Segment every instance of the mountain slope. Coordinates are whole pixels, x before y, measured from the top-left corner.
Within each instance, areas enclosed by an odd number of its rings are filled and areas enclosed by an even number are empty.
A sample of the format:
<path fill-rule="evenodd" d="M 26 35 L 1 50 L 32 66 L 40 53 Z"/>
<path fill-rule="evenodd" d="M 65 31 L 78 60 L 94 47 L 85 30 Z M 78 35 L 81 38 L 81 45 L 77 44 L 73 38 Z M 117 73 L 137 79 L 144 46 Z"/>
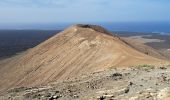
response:
<path fill-rule="evenodd" d="M 153 57 L 166 60 L 169 58 L 165 57 L 165 55 L 159 51 L 155 49 L 144 44 L 139 41 L 124 37 L 121 37 L 121 38 L 125 43 L 138 51 Z"/>
<path fill-rule="evenodd" d="M 93 25 L 75 25 L 56 35 L 34 48 L 30 50 L 19 58 L 12 61 L 0 70 L 0 81 L 0 85 L 1 91 L 5 90 L 12 87 L 31 86 L 46 84 L 46 83 L 58 80 L 58 81 L 62 80 L 79 75 L 86 74 L 90 72 L 95 72 L 105 70 L 116 67 L 127 67 L 135 65 L 144 64 L 157 64 L 163 61 L 163 60 L 158 59 L 145 54 L 136 50 L 123 41 L 118 37 L 113 35 L 109 32 L 101 27 Z"/>

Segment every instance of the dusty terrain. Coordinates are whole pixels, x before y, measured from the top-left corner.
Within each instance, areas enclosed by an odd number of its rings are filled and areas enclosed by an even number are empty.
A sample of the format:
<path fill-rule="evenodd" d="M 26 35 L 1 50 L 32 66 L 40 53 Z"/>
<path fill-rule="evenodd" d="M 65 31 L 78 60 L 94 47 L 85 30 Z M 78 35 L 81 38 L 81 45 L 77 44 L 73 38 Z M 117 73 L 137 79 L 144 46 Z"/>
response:
<path fill-rule="evenodd" d="M 143 37 L 151 37 L 151 35 L 142 35 L 140 36 L 131 36 L 128 38 L 136 41 L 138 41 L 144 44 L 145 43 L 159 42 L 164 42 L 164 40 L 156 39 L 148 39 Z"/>
<path fill-rule="evenodd" d="M 35 47 L 17 56 L 10 59 L 4 61 L 0 63 L 4 67 L 0 67 L 0 81 L 0 90 L 1 94 L 3 94 L 2 99 L 9 99 L 8 96 L 12 98 L 21 99 L 37 99 L 42 96 L 46 95 L 46 88 L 48 92 L 58 89 L 61 96 L 57 94 L 55 98 L 62 97 L 61 99 L 75 99 L 73 98 L 82 99 L 94 99 L 99 94 L 94 94 L 97 92 L 107 92 L 107 90 L 116 94 L 117 94 L 117 98 L 127 98 L 137 92 L 137 91 L 130 92 L 129 89 L 130 88 L 128 84 L 133 84 L 128 80 L 135 80 L 138 82 L 137 78 L 142 77 L 148 73 L 150 73 L 148 77 L 153 76 L 155 78 L 158 74 L 162 72 L 166 73 L 170 69 L 150 68 L 151 72 L 141 69 L 134 70 L 132 67 L 138 66 L 142 67 L 149 67 L 153 66 L 157 67 L 164 66 L 164 65 L 168 66 L 169 62 L 167 58 L 161 53 L 154 49 L 139 42 L 135 41 L 125 38 L 121 38 L 111 33 L 99 26 L 91 25 L 75 25 L 56 35 L 46 41 Z M 117 87 L 117 93 L 112 90 L 108 90 L 112 87 Z M 110 75 L 114 74 L 113 79 L 116 75 L 116 81 L 113 81 Z M 73 90 L 69 90 L 70 84 L 74 84 Z M 135 87 L 134 90 L 143 91 L 142 89 Z M 49 93 L 48 98 L 44 97 L 44 99 L 48 99 L 53 95 Z M 3 93 L 7 90 L 12 91 L 5 94 Z M 124 94 L 123 91 L 126 92 L 124 96 L 119 96 L 119 94 Z M 117 70 L 110 70 L 115 68 L 120 68 Z M 45 86 L 45 88 L 38 87 L 36 86 Z M 123 73 L 130 73 L 130 76 L 125 74 Z M 12 88 L 17 88 L 19 89 L 9 90 Z M 121 68 L 125 68 L 127 70 L 120 69 Z M 130 95 L 126 95 L 127 91 Z M 135 75 L 140 74 L 139 77 Z M 55 84 L 51 86 L 50 83 Z M 29 87 L 27 88 L 20 88 L 22 87 Z M 76 98 L 81 96 L 83 98 Z M 152 81 L 155 82 L 156 78 Z M 167 86 L 166 84 L 161 87 Z M 121 79 L 119 84 L 119 78 Z M 41 95 L 41 89 L 43 95 Z M 75 91 L 77 95 L 73 93 Z M 98 93 L 101 95 L 106 95 Z M 120 89 L 120 93 L 118 92 Z M 78 77 L 75 79 L 73 78 Z"/>
<path fill-rule="evenodd" d="M 117 69 L 113 69 L 105 71 L 98 72 L 92 73 L 87 75 L 87 74 L 73 78 L 68 79 L 64 81 L 56 82 L 43 86 L 27 88 L 26 87 L 16 88 L 7 91 L 4 95 L 0 96 L 0 100 L 169 100 L 170 98 L 170 66 L 161 66 L 157 67 L 146 65 L 143 65 L 139 66 L 134 67 L 136 68 Z"/>
<path fill-rule="evenodd" d="M 121 34 L 122 38 L 125 38 L 131 40 L 136 41 L 149 46 L 155 49 L 159 52 L 164 56 L 170 60 L 170 35 L 166 35 L 156 34 L 152 33 L 154 34 L 148 33 L 150 34 L 144 33 L 146 34 L 142 33 L 132 34 L 128 33 L 130 34 L 123 33 L 125 34 Z"/>

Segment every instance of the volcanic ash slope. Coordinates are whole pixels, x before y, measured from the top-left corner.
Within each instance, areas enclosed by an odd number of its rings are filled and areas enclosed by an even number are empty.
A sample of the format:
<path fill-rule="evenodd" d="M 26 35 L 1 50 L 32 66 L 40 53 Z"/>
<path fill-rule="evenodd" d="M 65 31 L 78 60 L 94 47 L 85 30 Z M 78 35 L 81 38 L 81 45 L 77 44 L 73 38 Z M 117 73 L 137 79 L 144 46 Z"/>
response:
<path fill-rule="evenodd" d="M 143 64 L 157 64 L 163 61 L 145 54 L 134 49 L 116 35 L 112 35 L 111 33 L 99 26 L 91 25 L 75 25 L 54 36 L 41 44 L 30 50 L 25 54 L 17 59 L 14 60 L 2 68 L 0 70 L 0 81 L 0 87 L 1 91 L 14 87 L 29 86 L 33 86 L 45 84 L 54 81 L 58 81 L 62 80 L 79 75 L 94 72 L 106 70 L 110 68 L 119 67 L 126 67 Z"/>

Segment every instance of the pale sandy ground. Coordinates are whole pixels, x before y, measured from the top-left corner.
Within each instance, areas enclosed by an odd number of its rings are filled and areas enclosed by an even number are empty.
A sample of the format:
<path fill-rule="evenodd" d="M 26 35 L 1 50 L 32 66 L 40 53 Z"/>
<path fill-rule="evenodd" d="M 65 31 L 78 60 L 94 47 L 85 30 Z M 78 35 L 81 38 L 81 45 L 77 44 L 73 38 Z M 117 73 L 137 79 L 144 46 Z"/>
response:
<path fill-rule="evenodd" d="M 157 43 L 162 42 L 162 43 L 168 40 L 154 39 L 155 38 L 151 39 L 145 38 L 146 37 L 153 37 L 150 35 L 141 35 L 137 36 L 130 36 L 125 38 L 131 39 L 135 41 L 137 41 L 143 44 L 151 43 L 155 42 L 153 43 Z M 159 44 L 157 50 L 158 51 L 168 58 L 170 61 L 170 48 L 159 48 Z M 151 47 L 153 46 L 151 45 L 150 45 Z"/>
<path fill-rule="evenodd" d="M 30 88 L 23 87 L 21 88 L 17 88 L 10 90 L 5 94 L 1 96 L 0 95 L 0 100 L 57 100 L 110 100 L 170 100 L 170 66 L 165 66 L 154 68 L 151 66 L 140 65 L 142 66 L 137 66 L 136 68 L 116 69 L 109 70 L 93 73 L 86 75 L 86 74 L 78 77 L 69 79 L 65 81 L 58 82 L 54 82 L 45 86 L 34 87 Z"/>
<path fill-rule="evenodd" d="M 154 39 L 148 39 L 143 37 L 151 37 L 151 35 L 141 35 L 139 36 L 131 36 L 127 38 L 132 39 L 134 39 L 132 40 L 138 41 L 142 43 L 146 43 L 155 42 L 164 42 L 166 40 Z"/>

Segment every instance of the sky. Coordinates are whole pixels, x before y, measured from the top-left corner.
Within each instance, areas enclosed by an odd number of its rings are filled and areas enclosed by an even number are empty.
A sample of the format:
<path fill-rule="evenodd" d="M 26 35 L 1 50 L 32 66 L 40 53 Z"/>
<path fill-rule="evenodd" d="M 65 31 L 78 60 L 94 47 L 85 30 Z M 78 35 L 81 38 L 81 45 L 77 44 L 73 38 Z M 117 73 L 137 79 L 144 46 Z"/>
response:
<path fill-rule="evenodd" d="M 2 24 L 6 24 L 27 23 L 58 23 L 77 22 L 77 23 L 84 22 L 147 22 L 152 21 L 150 22 L 159 21 L 170 21 L 170 0 L 0 0 L 0 23 Z"/>

